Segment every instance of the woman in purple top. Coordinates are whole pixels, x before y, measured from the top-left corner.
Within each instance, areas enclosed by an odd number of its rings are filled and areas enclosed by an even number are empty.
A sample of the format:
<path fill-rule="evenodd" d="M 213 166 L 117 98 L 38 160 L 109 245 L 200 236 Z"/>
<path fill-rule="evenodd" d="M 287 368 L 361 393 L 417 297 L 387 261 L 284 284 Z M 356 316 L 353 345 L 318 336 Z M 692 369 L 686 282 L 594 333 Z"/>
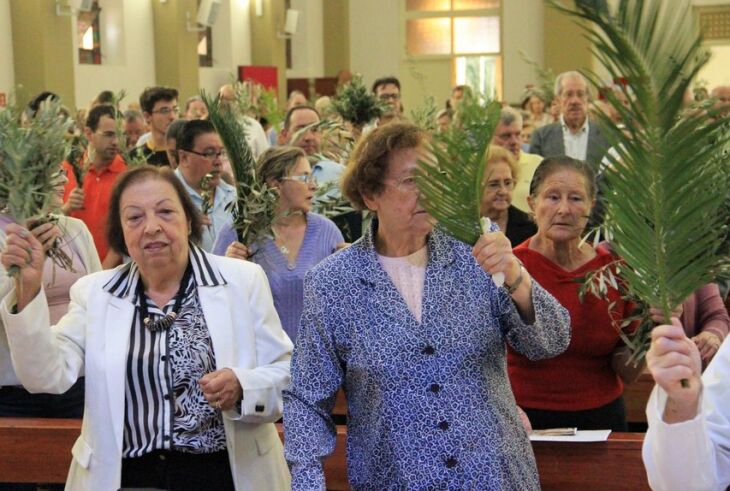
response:
<path fill-rule="evenodd" d="M 275 307 L 281 319 L 283 328 L 292 340 L 296 339 L 303 303 L 303 282 L 305 273 L 323 259 L 345 245 L 342 234 L 332 221 L 309 211 L 317 185 L 304 151 L 297 147 L 281 146 L 268 149 L 260 156 L 257 167 L 259 179 L 280 191 L 277 209 L 278 217 L 272 225 L 273 239 L 269 238 L 247 247 L 236 240 L 236 233 L 230 226 L 223 229 L 218 236 L 212 252 L 242 259 L 248 259 L 262 266 L 267 275 L 273 295 Z"/>

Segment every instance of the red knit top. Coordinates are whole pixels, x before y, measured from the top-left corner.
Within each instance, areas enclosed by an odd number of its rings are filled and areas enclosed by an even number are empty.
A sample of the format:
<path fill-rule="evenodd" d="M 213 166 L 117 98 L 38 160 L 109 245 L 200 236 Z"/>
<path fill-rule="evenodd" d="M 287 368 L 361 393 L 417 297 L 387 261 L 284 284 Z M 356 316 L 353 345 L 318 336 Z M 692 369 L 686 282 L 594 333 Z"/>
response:
<path fill-rule="evenodd" d="M 596 270 L 616 259 L 607 249 L 600 245 L 596 250 L 596 257 L 574 271 L 566 271 L 535 250 L 529 249 L 530 239 L 515 247 L 514 252 L 534 279 L 570 312 L 572 333 L 569 347 L 563 354 L 547 360 L 531 361 L 508 348 L 508 372 L 518 405 L 526 408 L 559 411 L 574 411 L 598 408 L 614 400 L 622 394 L 623 384 L 611 366 L 612 353 L 621 342 L 617 327 L 629 306 L 621 300 L 618 291 L 609 287 L 608 300 L 601 300 L 587 293 L 581 303 L 578 296 L 580 285 L 576 280 L 583 278 L 590 270 Z M 615 301 L 610 314 L 608 305 Z"/>

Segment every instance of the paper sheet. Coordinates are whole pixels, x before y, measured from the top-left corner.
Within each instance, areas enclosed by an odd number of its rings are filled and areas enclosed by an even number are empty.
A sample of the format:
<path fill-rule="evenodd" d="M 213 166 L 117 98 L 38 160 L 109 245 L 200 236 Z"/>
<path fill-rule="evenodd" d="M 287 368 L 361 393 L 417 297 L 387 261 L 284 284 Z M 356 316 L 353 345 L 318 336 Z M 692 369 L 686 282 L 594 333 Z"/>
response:
<path fill-rule="evenodd" d="M 607 440 L 612 430 L 578 430 L 576 435 L 568 436 L 550 436 L 531 434 L 529 439 L 533 441 L 571 442 L 596 442 L 607 441 Z"/>

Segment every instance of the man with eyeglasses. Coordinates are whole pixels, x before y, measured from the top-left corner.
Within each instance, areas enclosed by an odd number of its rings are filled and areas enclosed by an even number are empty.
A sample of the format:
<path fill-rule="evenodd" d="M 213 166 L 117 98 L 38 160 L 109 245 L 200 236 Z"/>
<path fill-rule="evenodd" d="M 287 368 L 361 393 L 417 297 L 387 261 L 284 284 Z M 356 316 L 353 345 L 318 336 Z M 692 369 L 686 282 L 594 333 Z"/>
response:
<path fill-rule="evenodd" d="M 193 120 L 185 123 L 177 140 L 178 166 L 175 172 L 195 204 L 203 215 L 204 227 L 200 246 L 206 251 L 211 252 L 217 236 L 225 224 L 230 224 L 233 217 L 229 206 L 236 198 L 236 189 L 221 179 L 223 161 L 226 157 L 224 146 L 212 123 L 207 120 Z"/>
<path fill-rule="evenodd" d="M 530 209 L 527 200 L 531 180 L 536 169 L 542 160 L 541 156 L 522 151 L 521 144 L 521 137 L 523 122 L 522 115 L 516 110 L 510 107 L 504 107 L 501 112 L 499 121 L 494 133 L 492 144 L 502 147 L 511 153 L 518 162 L 519 173 L 517 182 L 513 191 L 512 204 L 525 213 L 529 213 Z"/>
<path fill-rule="evenodd" d="M 382 102 L 386 105 L 386 109 L 378 119 L 363 128 L 363 136 L 379 126 L 401 119 L 403 108 L 401 101 L 401 86 L 399 80 L 395 77 L 390 76 L 377 79 L 373 84 L 372 89 L 373 94 Z"/>
<path fill-rule="evenodd" d="M 104 267 L 116 266 L 120 259 L 117 255 L 110 252 L 106 236 L 106 218 L 113 186 L 120 174 L 127 170 L 127 166 L 119 154 L 119 145 L 116 127 L 116 109 L 109 105 L 99 105 L 90 110 L 86 122 L 85 135 L 89 143 L 87 149 L 86 156 L 80 164 L 83 179 L 80 187 L 73 168 L 67 160 L 61 164 L 67 172 L 68 181 L 65 187 L 63 212 L 84 222 L 91 233 L 98 253 Z"/>
<path fill-rule="evenodd" d="M 166 132 L 169 125 L 178 118 L 179 109 L 178 104 L 178 91 L 173 88 L 156 86 L 146 88 L 142 93 L 139 100 L 145 120 L 149 126 L 150 132 L 148 137 L 142 136 L 138 142 L 137 146 L 131 153 L 133 158 L 143 158 L 148 164 L 158 166 L 171 166 L 167 155 Z"/>
<path fill-rule="evenodd" d="M 534 131 L 531 138 L 530 153 L 537 154 L 545 158 L 563 155 L 588 162 L 597 170 L 600 163 L 609 146 L 598 125 L 590 122 L 587 116 L 587 111 L 590 95 L 587 81 L 578 71 L 563 72 L 556 78 L 555 87 L 555 95 L 560 104 L 561 114 L 559 122 L 544 126 Z"/>

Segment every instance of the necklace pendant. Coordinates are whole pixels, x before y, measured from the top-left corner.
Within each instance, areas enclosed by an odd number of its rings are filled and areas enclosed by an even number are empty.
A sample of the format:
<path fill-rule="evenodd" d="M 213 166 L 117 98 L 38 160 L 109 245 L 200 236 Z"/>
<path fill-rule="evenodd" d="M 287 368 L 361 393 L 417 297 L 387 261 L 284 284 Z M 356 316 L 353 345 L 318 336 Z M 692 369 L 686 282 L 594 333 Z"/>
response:
<path fill-rule="evenodd" d="M 290 251 L 289 250 L 286 245 L 283 245 L 278 248 L 283 255 L 288 256 Z"/>

